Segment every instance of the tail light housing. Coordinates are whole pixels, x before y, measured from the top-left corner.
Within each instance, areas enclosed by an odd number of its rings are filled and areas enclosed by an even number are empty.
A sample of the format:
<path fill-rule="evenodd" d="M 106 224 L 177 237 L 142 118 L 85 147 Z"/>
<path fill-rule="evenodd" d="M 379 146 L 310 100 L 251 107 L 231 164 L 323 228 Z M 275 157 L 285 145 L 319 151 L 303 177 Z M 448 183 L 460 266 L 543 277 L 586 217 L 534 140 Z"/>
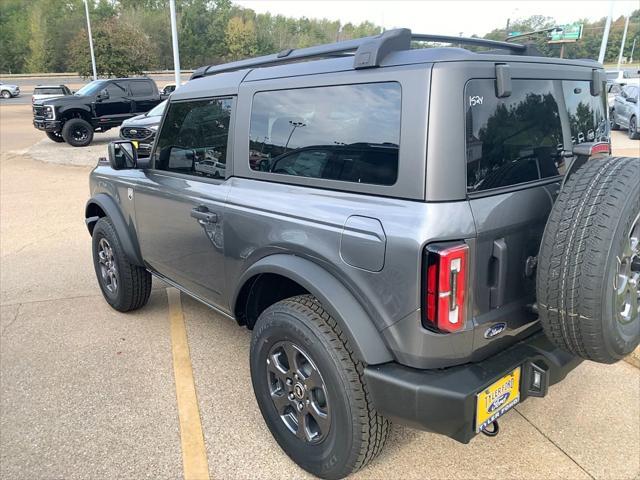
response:
<path fill-rule="evenodd" d="M 434 329 L 443 332 L 454 332 L 463 329 L 465 323 L 466 315 L 467 270 L 468 262 L 468 246 L 463 243 L 430 245 L 426 247 L 425 256 L 424 303 L 423 324 L 425 328 Z"/>

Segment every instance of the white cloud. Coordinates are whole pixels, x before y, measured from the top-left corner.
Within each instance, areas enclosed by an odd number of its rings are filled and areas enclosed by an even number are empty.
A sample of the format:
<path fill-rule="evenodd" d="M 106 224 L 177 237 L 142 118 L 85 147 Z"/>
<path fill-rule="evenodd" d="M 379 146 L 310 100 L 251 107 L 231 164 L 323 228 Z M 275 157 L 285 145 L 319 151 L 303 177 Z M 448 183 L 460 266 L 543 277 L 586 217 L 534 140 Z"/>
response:
<path fill-rule="evenodd" d="M 482 35 L 494 29 L 506 26 L 507 19 L 522 18 L 537 14 L 553 17 L 560 25 L 583 18 L 594 20 L 604 17 L 608 14 L 610 2 L 606 0 L 558 1 L 542 1 L 452 0 L 448 1 L 436 0 L 431 1 L 387 0 L 368 1 L 363 0 L 240 0 L 233 2 L 262 14 L 266 12 L 293 17 L 326 18 L 344 23 L 350 22 L 357 23 L 368 20 L 385 28 L 406 27 L 417 33 L 429 33 L 468 36 L 475 34 Z M 616 0 L 614 4 L 614 19 L 619 16 L 628 14 L 639 7 L 638 0 Z"/>

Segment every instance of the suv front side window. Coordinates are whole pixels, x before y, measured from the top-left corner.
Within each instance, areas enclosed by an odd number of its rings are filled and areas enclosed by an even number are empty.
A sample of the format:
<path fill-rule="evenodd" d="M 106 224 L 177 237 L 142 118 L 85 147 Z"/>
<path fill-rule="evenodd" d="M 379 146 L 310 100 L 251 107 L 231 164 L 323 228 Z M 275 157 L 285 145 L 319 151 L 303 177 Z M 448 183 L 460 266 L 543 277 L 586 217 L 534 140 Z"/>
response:
<path fill-rule="evenodd" d="M 275 91 L 259 92 L 254 95 L 251 117 L 249 165 L 254 170 L 285 175 L 379 185 L 393 185 L 397 179 L 400 136 L 401 100 L 401 86 L 394 82 L 317 87 Z"/>
<path fill-rule="evenodd" d="M 229 124 L 232 106 L 232 100 L 228 98 L 178 102 L 170 104 L 159 135 L 156 141 L 154 157 L 154 169 L 202 177 L 215 177 L 204 162 L 208 161 L 226 163 L 227 148 L 229 132 Z"/>

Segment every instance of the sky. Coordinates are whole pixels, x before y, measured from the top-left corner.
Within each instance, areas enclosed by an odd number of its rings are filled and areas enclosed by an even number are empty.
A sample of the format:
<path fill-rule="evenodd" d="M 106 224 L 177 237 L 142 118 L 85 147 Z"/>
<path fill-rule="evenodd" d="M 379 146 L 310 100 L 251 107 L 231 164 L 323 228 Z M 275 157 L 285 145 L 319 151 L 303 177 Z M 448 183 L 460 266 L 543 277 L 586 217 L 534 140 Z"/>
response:
<path fill-rule="evenodd" d="M 332 20 L 339 20 L 343 23 L 358 23 L 368 20 L 387 29 L 399 27 L 409 28 L 415 33 L 425 33 L 469 36 L 473 34 L 483 35 L 496 28 L 505 28 L 508 19 L 523 18 L 538 14 L 553 17 L 560 25 L 584 18 L 591 20 L 602 18 L 608 14 L 611 2 L 607 0 L 539 0 L 535 1 L 495 0 L 412 0 L 236 0 L 235 3 L 260 13 L 280 14 L 291 17 L 326 18 Z M 639 0 L 614 0 L 613 19 L 639 8 Z"/>

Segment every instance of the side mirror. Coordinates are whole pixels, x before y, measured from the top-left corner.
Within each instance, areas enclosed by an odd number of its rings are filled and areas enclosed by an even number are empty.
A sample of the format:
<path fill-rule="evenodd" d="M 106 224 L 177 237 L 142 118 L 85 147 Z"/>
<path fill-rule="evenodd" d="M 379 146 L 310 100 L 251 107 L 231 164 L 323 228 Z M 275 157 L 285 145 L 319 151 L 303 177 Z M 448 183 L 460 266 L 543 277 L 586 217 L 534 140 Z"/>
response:
<path fill-rule="evenodd" d="M 136 145 L 130 141 L 114 141 L 109 144 L 108 150 L 109 164 L 115 170 L 130 169 L 137 168 L 138 162 Z"/>
<path fill-rule="evenodd" d="M 636 97 L 628 96 L 626 100 L 631 103 L 637 104 L 635 103 L 637 103 L 637 99 Z"/>
<path fill-rule="evenodd" d="M 100 99 L 107 99 L 109 98 L 109 94 L 107 89 L 103 89 L 99 92 L 98 97 Z"/>

